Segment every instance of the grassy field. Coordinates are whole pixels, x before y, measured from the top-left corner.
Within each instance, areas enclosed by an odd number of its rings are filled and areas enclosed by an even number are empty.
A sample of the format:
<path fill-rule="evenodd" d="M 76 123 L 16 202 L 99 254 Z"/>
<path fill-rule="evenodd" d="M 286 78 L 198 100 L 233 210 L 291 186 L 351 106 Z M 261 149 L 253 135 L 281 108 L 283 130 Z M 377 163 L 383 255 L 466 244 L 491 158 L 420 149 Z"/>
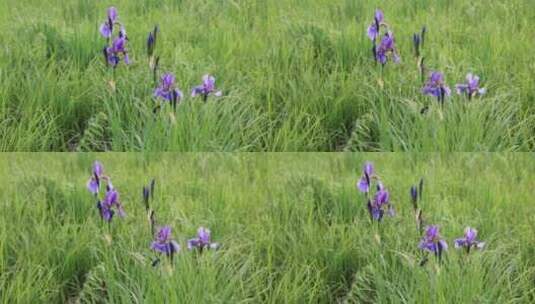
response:
<path fill-rule="evenodd" d="M 535 147 L 535 62 L 532 55 L 535 38 L 535 2 L 531 0 L 490 1 L 486 0 L 417 0 L 409 1 L 331 0 L 210 0 L 131 0 L 103 1 L 81 0 L 2 0 L 0 7 L 0 150 L 9 151 L 415 151 L 533 151 Z M 421 95 L 422 83 L 413 53 L 412 35 L 426 25 L 427 33 L 423 54 L 427 68 L 443 71 L 452 92 L 469 71 L 479 75 L 487 94 L 470 102 L 454 93 L 441 108 L 432 98 Z M 154 116 L 153 80 L 146 54 L 146 38 L 156 23 L 160 28 L 155 54 L 160 57 L 160 72 L 174 72 L 179 87 L 186 97 L 173 115 L 169 105 Z M 105 66 L 101 50 L 107 41 L 99 35 L 99 26 L 106 18 L 106 8 L 112 5 L 118 8 L 120 21 L 126 26 L 131 66 L 120 64 L 115 71 Z M 366 30 L 378 5 L 383 9 L 387 21 L 394 33 L 401 58 L 401 64 L 388 63 L 383 69 L 374 63 Z M 207 103 L 189 97 L 191 89 L 207 73 L 213 74 L 224 96 L 210 99 Z M 423 116 L 419 111 L 426 106 L 430 108 Z"/>
<path fill-rule="evenodd" d="M 535 299 L 535 206 L 534 202 L 535 157 L 528 154 L 283 154 L 6 154 L 0 160 L 1 185 L 0 202 L 0 302 L 7 303 L 328 303 L 533 303 Z M 127 216 L 114 218 L 109 226 L 100 219 L 92 196 L 85 187 L 95 158 L 100 160 L 119 194 Z M 422 177 L 424 181 L 423 199 L 419 202 L 426 224 L 437 224 L 450 247 L 440 262 L 431 255 L 423 266 L 418 265 L 424 256 L 417 246 L 421 236 L 415 225 L 408 189 Z M 376 172 L 391 194 L 390 199 L 397 213 L 394 217 L 385 217 L 381 222 L 371 221 L 362 195 L 354 188 L 366 159 L 374 163 Z M 158 225 L 171 225 L 175 239 L 184 248 L 171 261 L 163 256 L 155 268 L 151 264 L 157 255 L 150 249 L 152 238 L 140 190 L 155 178 L 154 198 L 151 202 Z M 202 252 L 185 250 L 185 241 L 194 236 L 199 226 L 209 227 L 220 249 Z M 454 248 L 453 240 L 461 236 L 466 225 L 476 228 L 487 247 L 468 253 Z"/>

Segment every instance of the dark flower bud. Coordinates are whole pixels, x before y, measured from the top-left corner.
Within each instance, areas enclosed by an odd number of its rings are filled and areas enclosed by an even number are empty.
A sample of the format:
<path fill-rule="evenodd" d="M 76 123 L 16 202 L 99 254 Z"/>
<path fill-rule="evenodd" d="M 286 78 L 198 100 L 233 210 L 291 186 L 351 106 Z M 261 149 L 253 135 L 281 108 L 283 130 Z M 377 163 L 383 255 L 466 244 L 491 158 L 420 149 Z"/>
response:
<path fill-rule="evenodd" d="M 417 58 L 420 56 L 420 41 L 421 43 L 420 36 L 418 34 L 414 34 L 413 37 L 413 43 L 414 47 L 415 55 Z"/>
<path fill-rule="evenodd" d="M 148 212 L 149 208 L 149 200 L 150 190 L 146 187 L 144 185 L 143 190 L 143 199 L 145 206 L 145 207 Z"/>
<path fill-rule="evenodd" d="M 155 43 L 155 40 L 152 32 L 150 32 L 147 39 L 147 54 L 150 58 L 153 55 Z"/>
<path fill-rule="evenodd" d="M 417 203 L 418 201 L 418 191 L 416 186 L 412 186 L 410 190 L 411 199 L 412 199 L 413 208 L 416 210 L 418 207 Z"/>

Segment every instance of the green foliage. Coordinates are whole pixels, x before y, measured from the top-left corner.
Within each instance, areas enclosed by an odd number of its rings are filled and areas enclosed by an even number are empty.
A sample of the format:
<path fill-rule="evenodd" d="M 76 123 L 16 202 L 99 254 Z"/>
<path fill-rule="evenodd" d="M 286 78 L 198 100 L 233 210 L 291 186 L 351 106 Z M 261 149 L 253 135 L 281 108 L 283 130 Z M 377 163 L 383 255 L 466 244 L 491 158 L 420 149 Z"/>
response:
<path fill-rule="evenodd" d="M 535 158 L 527 154 L 276 154 L 77 154 L 6 154 L 0 160 L 0 171 L 4 179 L 0 186 L 0 303 L 349 303 L 532 303 L 535 299 L 534 222 L 533 188 Z M 222 244 L 221 249 L 199 255 L 183 249 L 172 265 L 164 258 L 158 267 L 150 266 L 156 255 L 148 248 L 152 239 L 140 190 L 152 178 L 156 179 L 155 199 L 152 203 L 158 224 L 172 225 L 174 237 L 184 246 L 200 225 L 211 228 L 214 240 Z M 431 259 L 423 268 L 418 265 L 422 257 L 417 247 L 420 237 L 416 229 L 408 190 L 421 176 L 425 181 L 424 197 L 421 203 L 427 223 L 436 223 L 451 246 L 442 265 Z M 362 195 L 354 188 L 364 160 L 372 160 L 389 192 L 398 215 L 379 224 L 370 222 Z M 85 188 L 91 164 L 97 158 L 104 163 L 106 174 L 111 176 L 128 215 L 123 219 L 116 218 L 109 227 L 99 219 L 93 198 Z M 453 240 L 462 235 L 465 226 L 476 227 L 487 249 L 466 254 L 453 248 Z"/>
<path fill-rule="evenodd" d="M 154 151 L 518 151 L 533 151 L 535 144 L 535 89 L 534 62 L 531 58 L 535 15 L 535 1 L 513 0 L 489 5 L 487 0 L 384 1 L 380 4 L 394 33 L 402 58 L 401 65 L 376 66 L 371 58 L 371 43 L 365 34 L 377 1 L 325 0 L 210 1 L 176 0 L 91 1 L 87 0 L 61 1 L 7 0 L 0 4 L 0 42 L 0 151 L 71 151 L 75 150 Z M 426 66 L 445 72 L 447 82 L 453 88 L 469 71 L 480 75 L 489 94 L 470 102 L 456 95 L 441 110 L 437 103 L 420 93 L 421 81 L 412 51 L 412 37 L 424 24 L 429 29 L 424 50 Z M 152 114 L 154 84 L 146 55 L 145 44 L 148 33 L 156 23 L 161 28 L 156 52 L 160 59 L 161 70 L 176 73 L 178 86 L 187 97 L 171 119 L 172 110 L 166 105 L 158 115 Z M 115 5 L 128 32 L 132 66 L 119 66 L 115 73 L 105 67 L 101 50 L 107 41 L 97 33 L 109 5 Z M 214 74 L 225 97 L 211 100 L 206 104 L 189 98 L 189 92 L 205 73 Z M 419 112 L 425 105 L 431 109 L 424 116 Z M 102 113 L 106 115 L 107 123 L 99 125 Z"/>

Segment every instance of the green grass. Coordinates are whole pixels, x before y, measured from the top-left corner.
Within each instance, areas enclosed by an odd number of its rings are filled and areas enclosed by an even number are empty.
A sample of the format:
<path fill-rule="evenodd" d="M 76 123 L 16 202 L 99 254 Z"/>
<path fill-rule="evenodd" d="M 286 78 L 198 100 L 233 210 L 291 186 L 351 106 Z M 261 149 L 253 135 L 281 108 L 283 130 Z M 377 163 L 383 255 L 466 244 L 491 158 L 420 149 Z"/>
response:
<path fill-rule="evenodd" d="M 0 151 L 15 151 L 354 151 L 533 151 L 535 146 L 535 62 L 531 57 L 535 32 L 535 2 L 530 0 L 491 1 L 483 0 L 447 0 L 381 1 L 381 6 L 396 36 L 402 59 L 399 66 L 388 65 L 383 72 L 371 61 L 370 42 L 365 34 L 377 1 L 335 0 L 200 1 L 186 0 L 72 1 L 3 0 L 0 7 Z M 162 70 L 176 73 L 179 87 L 187 94 L 206 72 L 214 74 L 225 95 L 222 99 L 204 104 L 189 98 L 177 109 L 175 125 L 169 118 L 169 107 L 153 118 L 152 80 L 145 53 L 145 39 L 155 23 L 160 25 L 161 33 L 156 52 L 161 58 Z M 412 51 L 412 35 L 425 24 L 429 29 L 424 53 L 428 67 L 445 71 L 447 82 L 452 88 L 470 71 L 480 75 L 489 92 L 483 99 L 469 103 L 455 96 L 442 110 L 436 103 L 420 94 L 421 84 Z M 104 20 L 107 6 L 114 4 L 128 32 L 133 66 L 119 68 L 115 76 L 117 91 L 110 90 L 108 83 L 113 74 L 104 66 L 101 51 L 105 40 L 98 35 L 98 26 Z M 432 107 L 428 115 L 419 115 L 419 109 L 428 103 Z M 384 82 L 383 89 L 377 83 L 381 76 Z"/>
<path fill-rule="evenodd" d="M 0 160 L 0 298 L 3 303 L 295 303 L 532 303 L 535 299 L 535 212 L 534 197 L 535 159 L 532 154 L 198 154 L 6 154 Z M 177 256 L 173 265 L 166 261 L 154 269 L 150 264 L 154 256 L 149 247 L 151 236 L 141 197 L 141 187 L 154 177 L 156 181 L 154 207 L 158 223 L 172 225 L 175 238 L 183 244 L 202 225 L 211 228 L 214 240 L 222 244 L 222 249 L 199 255 L 185 251 Z M 417 266 L 421 256 L 417 248 L 419 237 L 415 227 L 408 190 L 421 176 L 426 180 L 422 206 L 427 222 L 439 224 L 451 247 L 442 265 L 432 259 L 423 267 Z M 85 188 L 93 159 L 101 160 L 119 192 L 128 214 L 126 218 L 113 220 L 110 231 L 99 219 L 92 197 Z M 378 173 L 389 190 L 398 215 L 379 224 L 370 222 L 364 202 L 354 186 L 364 160 L 374 161 Z M 468 225 L 476 227 L 487 246 L 485 250 L 466 255 L 453 249 L 452 242 Z M 111 234 L 112 242 L 106 241 L 106 234 Z"/>

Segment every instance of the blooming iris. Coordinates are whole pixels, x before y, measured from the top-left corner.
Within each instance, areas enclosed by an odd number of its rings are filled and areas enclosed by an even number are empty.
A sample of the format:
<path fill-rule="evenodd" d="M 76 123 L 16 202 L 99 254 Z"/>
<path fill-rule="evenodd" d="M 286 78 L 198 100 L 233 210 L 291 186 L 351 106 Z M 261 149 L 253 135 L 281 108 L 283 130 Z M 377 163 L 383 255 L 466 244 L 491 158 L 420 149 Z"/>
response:
<path fill-rule="evenodd" d="M 202 252 L 204 248 L 205 249 L 216 249 L 220 246 L 219 245 L 218 243 L 212 243 L 211 240 L 211 233 L 209 229 L 202 227 L 200 227 L 197 232 L 197 237 L 192 239 L 188 240 L 187 245 L 189 250 L 195 249 L 196 248 L 200 250 Z"/>
<path fill-rule="evenodd" d="M 221 96 L 223 92 L 219 91 L 216 91 L 215 84 L 215 77 L 212 76 L 208 74 L 207 74 L 202 77 L 202 79 L 203 83 L 200 85 L 193 88 L 191 95 L 193 97 L 195 97 L 199 95 L 203 97 L 204 101 L 206 101 L 209 95 L 212 94 L 217 97 Z"/>
<path fill-rule="evenodd" d="M 103 23 L 102 23 L 100 27 L 100 31 L 101 35 L 105 38 L 111 38 L 113 31 L 113 27 L 117 20 L 117 15 L 118 17 L 117 11 L 115 7 L 109 7 L 107 11 L 107 20 Z"/>
<path fill-rule="evenodd" d="M 422 93 L 425 95 L 433 96 L 437 98 L 439 102 L 443 102 L 446 96 L 450 96 L 451 91 L 449 87 L 445 84 L 444 80 L 444 76 L 441 72 L 433 71 L 430 75 L 425 85 L 422 89 Z"/>
<path fill-rule="evenodd" d="M 126 47 L 126 43 L 127 41 L 126 36 L 122 36 L 115 38 L 111 46 L 104 48 L 104 55 L 106 56 L 107 62 L 109 65 L 115 68 L 120 62 L 120 55 L 122 55 L 124 60 L 125 64 L 130 64 L 128 53 Z"/>
<path fill-rule="evenodd" d="M 168 226 L 163 226 L 158 232 L 155 237 L 155 240 L 152 242 L 151 247 L 154 251 L 165 254 L 166 256 L 171 257 L 176 253 L 180 252 L 180 246 L 177 242 L 172 239 L 171 235 L 172 229 Z"/>
<path fill-rule="evenodd" d="M 463 94 L 467 95 L 469 99 L 477 95 L 483 95 L 487 92 L 485 88 L 480 88 L 479 86 L 479 82 L 480 78 L 476 75 L 469 73 L 466 77 L 466 83 L 461 84 L 457 84 L 456 87 L 457 94 L 461 95 Z"/>
<path fill-rule="evenodd" d="M 126 46 L 128 39 L 126 34 L 126 30 L 122 24 L 118 20 L 118 16 L 117 11 L 115 7 L 109 7 L 108 10 L 108 19 L 100 27 L 100 32 L 102 36 L 108 39 L 108 44 L 103 49 L 103 53 L 107 64 L 115 68 L 119 64 L 122 55 L 125 64 L 130 64 L 128 53 Z M 120 25 L 117 36 L 112 41 L 114 26 L 116 24 Z"/>
<path fill-rule="evenodd" d="M 384 65 L 387 63 L 389 54 L 394 63 L 400 63 L 400 58 L 396 50 L 395 45 L 394 37 L 392 32 L 388 31 L 382 38 L 380 43 L 375 52 L 377 61 Z"/>
<path fill-rule="evenodd" d="M 484 242 L 481 242 L 477 240 L 476 239 L 478 232 L 477 230 L 470 227 L 467 227 L 464 233 L 464 237 L 455 240 L 455 248 L 459 249 L 464 247 L 468 253 L 470 252 L 471 248 L 481 249 L 484 248 L 485 244 Z"/>
<path fill-rule="evenodd" d="M 419 247 L 420 249 L 434 253 L 439 259 L 441 258 L 443 251 L 447 250 L 448 246 L 446 241 L 442 239 L 439 233 L 439 227 L 435 225 L 431 225 L 426 228 L 425 234 L 420 242 Z"/>
<path fill-rule="evenodd" d="M 378 190 L 375 195 L 373 201 L 368 201 L 368 209 L 371 217 L 376 220 L 381 221 L 385 213 L 385 208 L 390 216 L 394 216 L 395 214 L 393 207 L 389 201 L 389 193 L 380 182 L 378 185 Z"/>
<path fill-rule="evenodd" d="M 370 39 L 370 40 L 375 41 L 379 35 L 380 29 L 380 27 L 383 23 L 384 19 L 384 15 L 382 11 L 378 9 L 375 12 L 374 20 L 369 26 L 367 30 L 367 34 Z"/>
<path fill-rule="evenodd" d="M 374 173 L 374 168 L 372 163 L 370 162 L 366 162 L 364 166 L 362 175 L 360 179 L 357 183 L 357 187 L 360 191 L 364 193 L 368 193 L 370 189 L 371 179 Z"/>
<path fill-rule="evenodd" d="M 87 188 L 92 194 L 97 195 L 99 191 L 100 186 L 100 182 L 103 178 L 107 178 L 103 175 L 104 172 L 102 164 L 99 161 L 95 161 L 92 168 L 92 175 L 88 181 L 87 184 Z"/>
<path fill-rule="evenodd" d="M 175 76 L 171 73 L 166 73 L 161 77 L 160 84 L 154 91 L 154 96 L 171 102 L 180 102 L 183 97 L 182 92 L 176 88 L 175 81 Z"/>
<path fill-rule="evenodd" d="M 115 213 L 113 209 L 115 207 L 120 217 L 124 217 L 125 213 L 121 203 L 119 201 L 119 196 L 118 192 L 111 187 L 110 186 L 105 196 L 104 200 L 97 202 L 97 207 L 103 220 L 104 220 L 110 223 Z"/>

